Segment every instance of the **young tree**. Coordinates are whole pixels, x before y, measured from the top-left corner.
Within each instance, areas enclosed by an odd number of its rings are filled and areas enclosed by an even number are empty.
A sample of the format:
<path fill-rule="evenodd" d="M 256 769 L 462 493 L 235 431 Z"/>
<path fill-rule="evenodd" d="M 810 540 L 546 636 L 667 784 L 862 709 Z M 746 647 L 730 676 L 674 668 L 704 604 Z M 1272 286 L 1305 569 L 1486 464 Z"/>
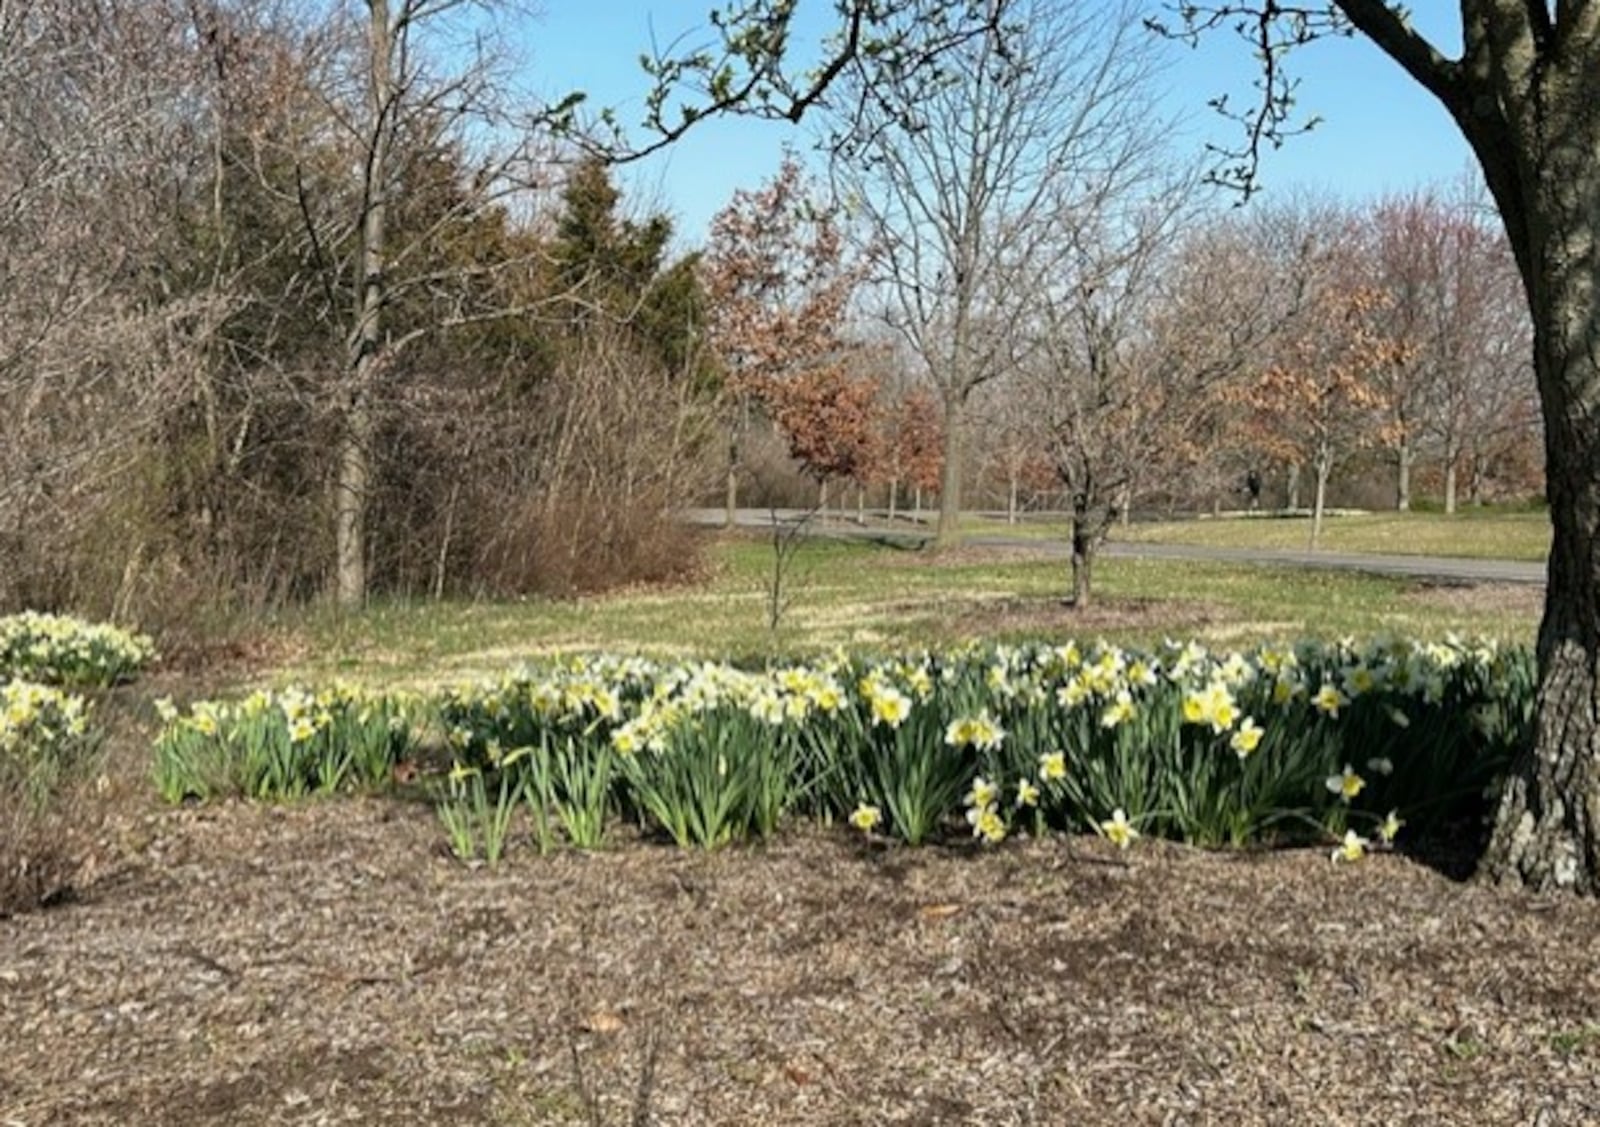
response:
<path fill-rule="evenodd" d="M 1189 185 L 1180 183 L 1063 226 L 1069 246 L 1055 267 L 1053 284 L 1041 281 L 1032 300 L 1040 348 L 1031 362 L 1038 414 L 1049 429 L 1048 449 L 1072 515 L 1072 602 L 1079 607 L 1090 604 L 1094 558 L 1116 517 L 1143 490 L 1192 476 L 1230 410 L 1220 393 L 1236 379 L 1293 305 L 1290 289 L 1259 269 L 1255 246 L 1234 226 L 1203 228 L 1180 242 L 1179 231 L 1193 216 Z"/>
<path fill-rule="evenodd" d="M 1232 3 L 1180 6 L 1190 33 L 1221 24 L 1240 26 L 1266 61 L 1265 96 L 1251 116 L 1251 141 L 1239 150 L 1238 181 L 1251 185 L 1259 146 L 1293 129 L 1292 79 L 1284 72 L 1284 50 L 1320 33 L 1352 29 L 1376 46 L 1441 103 L 1469 143 L 1484 174 L 1515 256 L 1533 323 L 1533 364 L 1544 419 L 1547 487 L 1553 527 L 1545 612 L 1537 643 L 1540 686 L 1535 740 L 1513 767 L 1481 870 L 1492 879 L 1535 887 L 1600 891 L 1600 350 L 1600 256 L 1592 251 L 1600 235 L 1600 6 L 1586 0 L 1475 0 L 1461 5 L 1460 55 L 1452 57 L 1418 30 L 1400 5 L 1379 0 L 1334 0 L 1324 4 Z"/>

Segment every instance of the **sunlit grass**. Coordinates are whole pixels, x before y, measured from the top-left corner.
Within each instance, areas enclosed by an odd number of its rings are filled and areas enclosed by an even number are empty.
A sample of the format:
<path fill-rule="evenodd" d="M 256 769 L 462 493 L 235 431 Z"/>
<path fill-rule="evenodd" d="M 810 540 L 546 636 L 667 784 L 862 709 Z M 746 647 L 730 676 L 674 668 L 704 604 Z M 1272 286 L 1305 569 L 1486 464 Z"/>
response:
<path fill-rule="evenodd" d="M 1097 607 L 1084 614 L 1061 605 L 1067 579 L 1064 561 L 968 553 L 946 562 L 921 552 L 869 544 L 823 541 L 804 544 L 786 579 L 787 608 L 776 632 L 767 628 L 771 547 L 758 540 L 732 539 L 710 544 L 711 576 L 699 585 L 570 601 L 464 602 L 378 602 L 360 614 L 307 613 L 281 624 L 295 656 L 264 675 L 272 682 L 338 677 L 369 683 L 426 685 L 465 680 L 552 653 L 595 650 L 758 663 L 776 655 L 813 654 L 839 646 L 872 650 L 948 645 L 977 638 L 1005 640 L 1103 637 L 1125 644 L 1150 644 L 1166 636 L 1195 637 L 1238 646 L 1259 640 L 1393 633 L 1434 639 L 1452 631 L 1526 642 L 1536 626 L 1537 592 L 1520 590 L 1501 599 L 1428 588 L 1410 579 L 1217 563 L 1104 559 L 1096 570 Z"/>
<path fill-rule="evenodd" d="M 1539 561 L 1547 557 L 1550 538 L 1550 520 L 1544 512 L 1513 512 L 1466 509 L 1452 516 L 1439 513 L 1366 513 L 1329 516 L 1324 523 L 1320 545 L 1325 551 Z M 1112 538 L 1124 541 L 1192 544 L 1236 548 L 1251 547 L 1298 550 L 1307 548 L 1310 531 L 1309 517 L 1266 514 L 1247 517 L 1236 516 L 1155 523 L 1138 523 L 1115 529 Z"/>

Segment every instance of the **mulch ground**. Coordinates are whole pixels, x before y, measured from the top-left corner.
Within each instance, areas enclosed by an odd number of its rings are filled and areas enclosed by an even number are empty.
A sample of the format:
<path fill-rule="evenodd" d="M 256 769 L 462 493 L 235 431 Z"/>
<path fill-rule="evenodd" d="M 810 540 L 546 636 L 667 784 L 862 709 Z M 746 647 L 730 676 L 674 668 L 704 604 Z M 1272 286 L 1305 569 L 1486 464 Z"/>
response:
<path fill-rule="evenodd" d="M 115 861 L 72 903 L 0 922 L 0 1124 L 1145 1124 L 1600 1124 L 1600 905 L 1459 884 L 1399 856 L 1335 868 L 1323 852 L 1220 855 L 1143 842 L 1124 855 L 1095 839 L 916 850 L 870 847 L 844 831 L 801 830 L 767 847 L 696 856 L 637 841 L 596 855 L 514 856 L 498 870 L 468 870 L 441 855 L 442 835 L 425 806 L 368 799 L 281 809 L 233 806 L 129 815 Z"/>

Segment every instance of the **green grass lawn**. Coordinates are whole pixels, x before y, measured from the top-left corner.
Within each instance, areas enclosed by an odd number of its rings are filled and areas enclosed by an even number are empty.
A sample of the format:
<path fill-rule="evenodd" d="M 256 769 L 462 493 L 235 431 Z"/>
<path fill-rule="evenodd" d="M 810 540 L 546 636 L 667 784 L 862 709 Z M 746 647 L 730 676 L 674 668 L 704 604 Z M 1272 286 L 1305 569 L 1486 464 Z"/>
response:
<path fill-rule="evenodd" d="M 1547 513 L 1464 510 L 1452 516 L 1439 513 L 1365 513 L 1329 516 L 1324 520 L 1321 548 L 1336 552 L 1422 555 L 1540 561 L 1547 557 L 1551 526 Z M 1114 529 L 1113 539 L 1132 541 L 1282 549 L 1306 549 L 1310 532 L 1309 516 L 1284 517 L 1270 515 L 1234 516 L 1156 523 L 1138 523 Z"/>
<path fill-rule="evenodd" d="M 492 674 L 524 660 L 579 649 L 758 662 L 777 655 L 814 653 L 838 646 L 873 649 L 947 645 L 978 638 L 1006 640 L 1104 637 L 1132 645 L 1191 635 L 1217 645 L 1244 645 L 1259 640 L 1393 633 L 1435 638 L 1451 631 L 1525 641 L 1533 636 L 1540 600 L 1537 589 L 1437 589 L 1406 579 L 1229 564 L 1104 559 L 1096 569 L 1097 606 L 1078 611 L 1060 604 L 1067 577 L 1063 561 L 1028 558 L 1025 552 L 968 552 L 943 561 L 917 550 L 824 540 L 803 545 L 786 581 L 787 607 L 776 632 L 766 626 L 772 549 L 757 539 L 715 539 L 709 546 L 710 576 L 701 584 L 570 601 L 465 602 L 381 602 L 354 616 L 312 611 L 280 622 L 289 658 L 264 674 L 272 682 L 340 677 L 367 682 L 430 685 Z"/>

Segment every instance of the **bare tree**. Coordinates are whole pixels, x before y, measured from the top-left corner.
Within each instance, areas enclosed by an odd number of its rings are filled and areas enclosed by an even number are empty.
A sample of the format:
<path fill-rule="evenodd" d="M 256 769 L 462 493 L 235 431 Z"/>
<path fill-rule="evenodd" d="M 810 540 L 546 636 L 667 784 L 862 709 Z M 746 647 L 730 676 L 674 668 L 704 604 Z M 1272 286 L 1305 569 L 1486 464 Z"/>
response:
<path fill-rule="evenodd" d="M 1156 58 L 1129 2 L 1108 10 L 1099 5 L 1039 2 L 1012 4 L 1002 25 L 943 56 L 943 80 L 932 87 L 884 75 L 872 89 L 853 87 L 833 123 L 844 135 L 843 160 L 835 162 L 836 183 L 877 260 L 879 312 L 909 345 L 941 400 L 945 443 L 937 541 L 943 547 L 958 541 L 967 401 L 976 389 L 1016 365 L 1017 336 L 1011 331 L 1025 304 L 1030 268 L 1066 195 L 1095 192 L 1132 149 L 1149 144 L 1146 83 Z"/>

